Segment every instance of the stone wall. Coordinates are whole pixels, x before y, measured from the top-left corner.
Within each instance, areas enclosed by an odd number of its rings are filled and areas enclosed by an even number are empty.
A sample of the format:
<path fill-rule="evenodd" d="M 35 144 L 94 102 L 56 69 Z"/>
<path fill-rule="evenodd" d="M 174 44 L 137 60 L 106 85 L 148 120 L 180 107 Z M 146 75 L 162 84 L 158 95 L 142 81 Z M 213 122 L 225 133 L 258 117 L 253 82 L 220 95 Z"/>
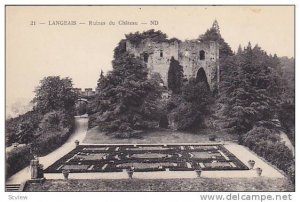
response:
<path fill-rule="evenodd" d="M 85 88 L 84 91 L 80 88 L 74 88 L 74 90 L 77 94 L 79 96 L 87 97 L 95 95 L 97 93 L 91 88 Z"/>
<path fill-rule="evenodd" d="M 167 75 L 170 63 L 170 60 L 173 55 L 174 59 L 178 60 L 178 52 L 179 46 L 177 41 L 175 41 L 171 43 L 166 42 L 158 43 L 152 41 L 148 39 L 145 40 L 143 40 L 140 44 L 136 45 L 132 45 L 131 43 L 127 41 L 126 46 L 126 50 L 131 53 L 135 55 L 137 57 L 141 57 L 147 65 L 150 74 L 156 72 L 160 73 L 161 76 L 166 86 L 167 82 Z"/>
<path fill-rule="evenodd" d="M 163 80 L 165 85 L 167 86 L 167 76 L 169 68 L 171 57 L 178 61 L 183 67 L 184 72 L 184 76 L 188 79 L 192 77 L 196 78 L 198 70 L 201 68 L 203 68 L 206 74 L 207 80 L 211 90 L 214 91 L 218 89 L 219 77 L 219 46 L 217 42 L 201 42 L 197 40 L 192 40 L 181 42 L 177 41 L 167 42 L 162 42 L 158 43 L 153 41 L 150 39 L 144 39 L 141 43 L 137 44 L 131 44 L 128 40 L 126 43 L 126 51 L 132 54 L 136 57 L 140 57 L 146 64 L 149 70 L 149 74 L 156 72 L 160 74 Z M 205 58 L 200 58 L 200 51 L 204 51 L 203 54 Z"/>

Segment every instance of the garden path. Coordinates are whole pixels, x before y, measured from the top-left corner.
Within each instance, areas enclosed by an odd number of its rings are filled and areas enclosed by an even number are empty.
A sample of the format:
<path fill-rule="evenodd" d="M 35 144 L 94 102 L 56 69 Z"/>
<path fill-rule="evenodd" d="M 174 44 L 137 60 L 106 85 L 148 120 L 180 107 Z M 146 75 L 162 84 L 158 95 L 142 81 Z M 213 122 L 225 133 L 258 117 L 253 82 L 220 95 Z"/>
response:
<path fill-rule="evenodd" d="M 74 149 L 75 145 L 74 141 L 79 139 L 79 142 L 82 142 L 86 135 L 87 130 L 88 126 L 88 117 L 87 115 L 84 115 L 80 116 L 76 116 L 75 119 L 75 130 L 74 132 L 65 143 L 60 147 L 47 155 L 39 158 L 40 163 L 44 165 L 44 169 L 46 168 L 62 157 L 69 152 Z M 30 166 L 28 166 L 15 174 L 9 178 L 6 182 L 6 184 L 20 184 L 30 179 Z"/>
<path fill-rule="evenodd" d="M 280 131 L 280 135 L 279 133 L 282 142 L 284 142 L 284 143 L 291 151 L 294 157 L 295 155 L 295 149 L 292 143 L 288 137 L 287 134 L 282 131 Z"/>
<path fill-rule="evenodd" d="M 225 144 L 224 147 L 230 151 L 232 153 L 241 161 L 246 165 L 248 165 L 248 161 L 250 160 L 254 160 L 255 162 L 254 169 L 252 170 L 247 171 L 231 172 L 232 176 L 234 173 L 234 177 L 251 177 L 256 176 L 256 172 L 255 169 L 259 167 L 263 170 L 261 176 L 271 178 L 284 178 L 285 176 L 280 172 L 276 168 L 266 161 L 244 146 L 235 144 Z M 219 174 L 214 172 L 215 176 Z M 229 172 L 228 175 L 230 175 Z"/>
<path fill-rule="evenodd" d="M 88 121 L 87 116 L 83 117 L 76 117 L 76 128 L 74 133 L 70 137 L 66 143 L 56 150 L 49 154 L 43 157 L 39 158 L 41 164 L 46 168 L 69 152 L 75 147 L 74 141 L 78 139 L 81 143 L 85 138 L 88 126 Z M 263 169 L 262 176 L 270 178 L 284 178 L 285 176 L 280 172 L 272 166 L 256 155 L 248 149 L 246 147 L 232 143 L 224 144 L 225 147 L 245 164 L 247 165 L 248 160 L 255 160 L 255 168 L 259 167 Z M 202 173 L 202 177 L 209 178 L 251 178 L 257 176 L 255 170 L 248 170 L 244 171 L 206 171 Z M 174 172 L 169 171 L 165 172 L 136 173 L 135 174 L 136 178 L 154 179 L 173 178 L 195 178 L 197 174 L 193 171 L 189 172 Z M 120 179 L 129 178 L 125 172 L 121 172 L 116 175 L 116 173 L 83 173 L 75 173 L 69 176 L 72 179 L 97 179 L 101 178 L 106 179 Z M 13 184 L 22 183 L 30 178 L 30 167 L 28 166 L 8 179 L 6 183 L 9 184 Z M 63 178 L 63 174 L 49 174 L 45 177 L 48 179 L 59 179 Z"/>

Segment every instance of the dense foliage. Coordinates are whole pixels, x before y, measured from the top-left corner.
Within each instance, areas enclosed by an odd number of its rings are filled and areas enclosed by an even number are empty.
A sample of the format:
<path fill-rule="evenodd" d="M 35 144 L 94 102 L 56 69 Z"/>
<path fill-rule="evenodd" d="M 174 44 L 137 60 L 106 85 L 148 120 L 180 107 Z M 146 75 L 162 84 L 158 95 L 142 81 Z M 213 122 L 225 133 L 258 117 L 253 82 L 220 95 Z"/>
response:
<path fill-rule="evenodd" d="M 213 26 L 209 29 L 203 35 L 199 36 L 200 41 L 214 41 L 218 42 L 219 46 L 219 56 L 220 60 L 226 58 L 227 56 L 231 56 L 233 55 L 233 51 L 232 50 L 228 44 L 222 37 L 218 28 Z"/>
<path fill-rule="evenodd" d="M 281 123 L 283 128 L 286 132 L 289 138 L 292 142 L 294 145 L 295 143 L 295 62 L 294 58 L 281 57 L 280 60 L 281 70 L 282 68 L 283 87 L 284 89 L 281 98 L 281 103 L 279 107 L 279 110 L 278 117 Z"/>
<path fill-rule="evenodd" d="M 160 97 L 160 87 L 157 79 L 147 79 L 148 74 L 146 67 L 140 59 L 126 53 L 123 53 L 113 60 L 113 70 L 106 75 L 105 82 L 98 88 L 101 88 L 96 100 L 98 107 L 96 124 L 104 131 L 118 137 L 131 137 L 138 131 L 158 126 L 159 116 L 155 116 L 159 113 L 156 102 Z"/>
<path fill-rule="evenodd" d="M 26 144 L 7 153 L 7 171 L 6 176 L 8 177 L 28 165 L 34 154 L 39 156 L 47 154 L 60 146 L 66 141 L 73 129 L 74 125 L 74 111 L 75 103 L 77 98 L 75 93 L 72 89 L 72 83 L 71 79 L 67 78 L 60 79 L 60 77 L 46 77 L 41 82 L 36 91 L 36 95 L 33 101 L 35 104 L 33 110 L 26 113 L 15 118 L 11 119 L 6 122 L 6 144 L 8 146 L 14 143 Z"/>
<path fill-rule="evenodd" d="M 5 175 L 6 177 L 7 178 L 11 176 L 25 167 L 29 165 L 30 160 L 33 159 L 33 153 L 31 153 L 29 144 L 25 146 L 19 147 L 14 149 L 6 154 L 6 162 L 5 164 L 6 168 L 5 172 L 6 171 Z"/>
<path fill-rule="evenodd" d="M 222 81 L 226 75 L 227 72 L 226 67 L 225 60 L 229 57 L 234 55 L 232 50 L 228 43 L 225 41 L 221 35 L 219 28 L 218 22 L 216 20 L 213 24 L 213 26 L 209 29 L 202 35 L 199 36 L 199 40 L 203 42 L 214 41 L 218 42 L 219 46 L 219 60 L 220 76 L 220 80 Z"/>
<path fill-rule="evenodd" d="M 32 141 L 34 137 L 34 135 L 38 128 L 38 126 L 43 116 L 35 111 L 30 111 L 26 113 L 15 118 L 12 118 L 6 121 L 6 146 L 10 146 L 11 144 L 16 142 L 21 143 L 26 143 L 26 144 Z"/>
<path fill-rule="evenodd" d="M 168 104 L 168 111 L 169 109 L 171 119 L 173 120 L 174 128 L 178 130 L 192 131 L 206 126 L 203 125 L 205 117 L 210 114 L 210 107 L 214 100 L 210 91 L 205 82 L 198 82 L 196 79 L 192 78 L 183 86 L 182 93 L 179 95 L 173 94 Z"/>
<path fill-rule="evenodd" d="M 242 134 L 250 130 L 256 124 L 261 121 L 271 121 L 276 113 L 281 91 L 281 81 L 279 75 L 278 68 L 277 57 L 268 56 L 260 47 L 256 46 L 252 48 L 250 43 L 244 50 L 236 55 L 231 57 L 226 61 L 226 65 L 231 66 L 228 70 L 228 74 L 226 80 L 221 83 L 222 87 L 221 86 L 222 91 L 220 97 L 221 102 L 225 104 L 225 108 L 224 112 L 228 123 L 227 128 L 233 133 Z"/>
<path fill-rule="evenodd" d="M 285 88 L 283 93 L 282 95 L 282 99 L 286 102 L 290 102 L 294 100 L 295 98 L 295 59 L 293 58 L 292 58 L 283 57 L 279 58 L 282 71 L 283 84 Z"/>
<path fill-rule="evenodd" d="M 122 39 L 118 44 L 114 51 L 114 58 L 116 58 L 121 54 L 125 53 L 126 51 L 126 41 L 129 41 L 131 44 L 136 45 L 140 44 L 143 40 L 147 39 L 151 39 L 154 42 L 171 42 L 180 41 L 179 39 L 175 38 L 168 39 L 168 36 L 164 33 L 160 31 L 156 31 L 152 29 L 151 30 L 145 31 L 141 33 L 140 32 L 130 33 L 126 35 L 125 34 L 125 39 Z"/>
<path fill-rule="evenodd" d="M 175 38 L 169 39 L 168 40 L 168 36 L 164 33 L 159 30 L 157 31 L 153 30 L 155 29 L 150 29 L 150 30 L 142 32 L 142 33 L 137 32 L 135 33 L 131 33 L 127 35 L 125 35 L 127 40 L 133 44 L 138 44 L 142 42 L 142 40 L 146 39 L 150 39 L 155 42 L 168 42 L 179 41 L 179 40 Z"/>
<path fill-rule="evenodd" d="M 269 55 L 257 45 L 252 47 L 250 43 L 244 49 L 240 46 L 236 54 L 233 53 L 229 46 L 221 36 L 218 24 L 215 22 L 213 27 L 200 37 L 200 41 L 218 41 L 220 49 L 219 51 L 220 73 L 220 88 L 216 108 L 216 112 L 219 126 L 231 133 L 238 134 L 240 142 L 284 171 L 290 176 L 293 182 L 294 174 L 294 158 L 289 149 L 281 140 L 275 131 L 281 130 L 285 130 L 290 140 L 294 143 L 295 135 L 295 104 L 294 65 L 294 58 L 289 59 L 285 57 L 279 58 L 275 55 Z"/>
<path fill-rule="evenodd" d="M 72 80 L 69 78 L 62 78 L 62 79 L 58 76 L 49 76 L 40 81 L 40 84 L 35 91 L 35 96 L 33 100 L 34 105 L 35 103 L 34 109 L 44 114 L 51 111 L 65 110 L 68 113 L 74 112 L 74 108 L 77 97 L 77 95 L 73 89 L 72 84 Z"/>
<path fill-rule="evenodd" d="M 281 104 L 280 104 L 278 116 L 279 119 L 283 129 L 284 129 L 293 145 L 295 146 L 295 104 L 293 103 L 289 103 L 285 102 Z"/>
<path fill-rule="evenodd" d="M 181 92 L 181 87 L 182 89 L 184 75 L 183 74 L 183 68 L 179 63 L 179 62 L 172 57 L 170 61 L 170 66 L 168 72 L 168 78 L 167 83 L 168 81 L 168 87 L 173 93 L 178 94 Z"/>
<path fill-rule="evenodd" d="M 275 165 L 280 169 L 290 174 L 292 179 L 294 174 L 292 171 L 294 168 L 294 158 L 292 152 L 286 147 L 284 143 L 281 142 L 279 137 L 271 130 L 263 127 L 255 127 L 243 136 L 243 144 L 248 147 L 260 156 L 264 157 L 268 161 Z"/>

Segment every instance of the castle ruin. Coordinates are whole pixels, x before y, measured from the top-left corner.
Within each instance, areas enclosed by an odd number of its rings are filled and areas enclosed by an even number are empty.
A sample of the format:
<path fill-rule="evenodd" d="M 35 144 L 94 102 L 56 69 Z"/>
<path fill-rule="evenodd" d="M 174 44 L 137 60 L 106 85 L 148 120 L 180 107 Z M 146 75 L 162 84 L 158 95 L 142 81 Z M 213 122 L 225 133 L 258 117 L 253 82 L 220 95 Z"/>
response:
<path fill-rule="evenodd" d="M 201 77 L 206 77 L 207 81 L 212 92 L 218 92 L 219 74 L 219 44 L 214 41 L 202 42 L 199 40 L 187 40 L 183 42 L 176 40 L 172 40 L 161 42 L 154 42 L 151 38 L 147 38 L 136 44 L 132 44 L 128 39 L 126 42 L 126 51 L 132 54 L 136 57 L 141 57 L 149 70 L 150 75 L 156 72 L 160 74 L 165 86 L 167 86 L 168 73 L 170 62 L 172 57 L 180 63 L 183 67 L 184 77 L 188 79 L 192 77 L 196 78 Z"/>
<path fill-rule="evenodd" d="M 88 97 L 93 96 L 97 93 L 91 88 L 85 88 L 84 91 L 80 88 L 74 88 L 74 90 L 79 97 Z"/>

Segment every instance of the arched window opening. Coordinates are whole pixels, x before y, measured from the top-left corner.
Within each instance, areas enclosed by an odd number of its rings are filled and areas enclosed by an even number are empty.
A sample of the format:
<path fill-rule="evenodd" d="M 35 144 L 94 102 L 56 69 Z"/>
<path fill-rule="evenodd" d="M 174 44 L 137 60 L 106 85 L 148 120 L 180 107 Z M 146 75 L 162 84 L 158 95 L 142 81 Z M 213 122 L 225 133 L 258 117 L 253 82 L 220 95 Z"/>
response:
<path fill-rule="evenodd" d="M 203 68 L 202 67 L 198 70 L 196 78 L 197 83 L 198 82 L 204 82 L 209 90 L 209 85 L 208 83 L 206 74 Z"/>
<path fill-rule="evenodd" d="M 200 56 L 200 60 L 205 60 L 205 51 L 203 50 L 201 50 L 199 54 Z"/>
<path fill-rule="evenodd" d="M 143 54 L 144 58 L 144 62 L 147 63 L 148 61 L 149 56 L 148 53 L 145 53 Z"/>
<path fill-rule="evenodd" d="M 160 57 L 163 57 L 163 50 L 160 50 Z"/>

